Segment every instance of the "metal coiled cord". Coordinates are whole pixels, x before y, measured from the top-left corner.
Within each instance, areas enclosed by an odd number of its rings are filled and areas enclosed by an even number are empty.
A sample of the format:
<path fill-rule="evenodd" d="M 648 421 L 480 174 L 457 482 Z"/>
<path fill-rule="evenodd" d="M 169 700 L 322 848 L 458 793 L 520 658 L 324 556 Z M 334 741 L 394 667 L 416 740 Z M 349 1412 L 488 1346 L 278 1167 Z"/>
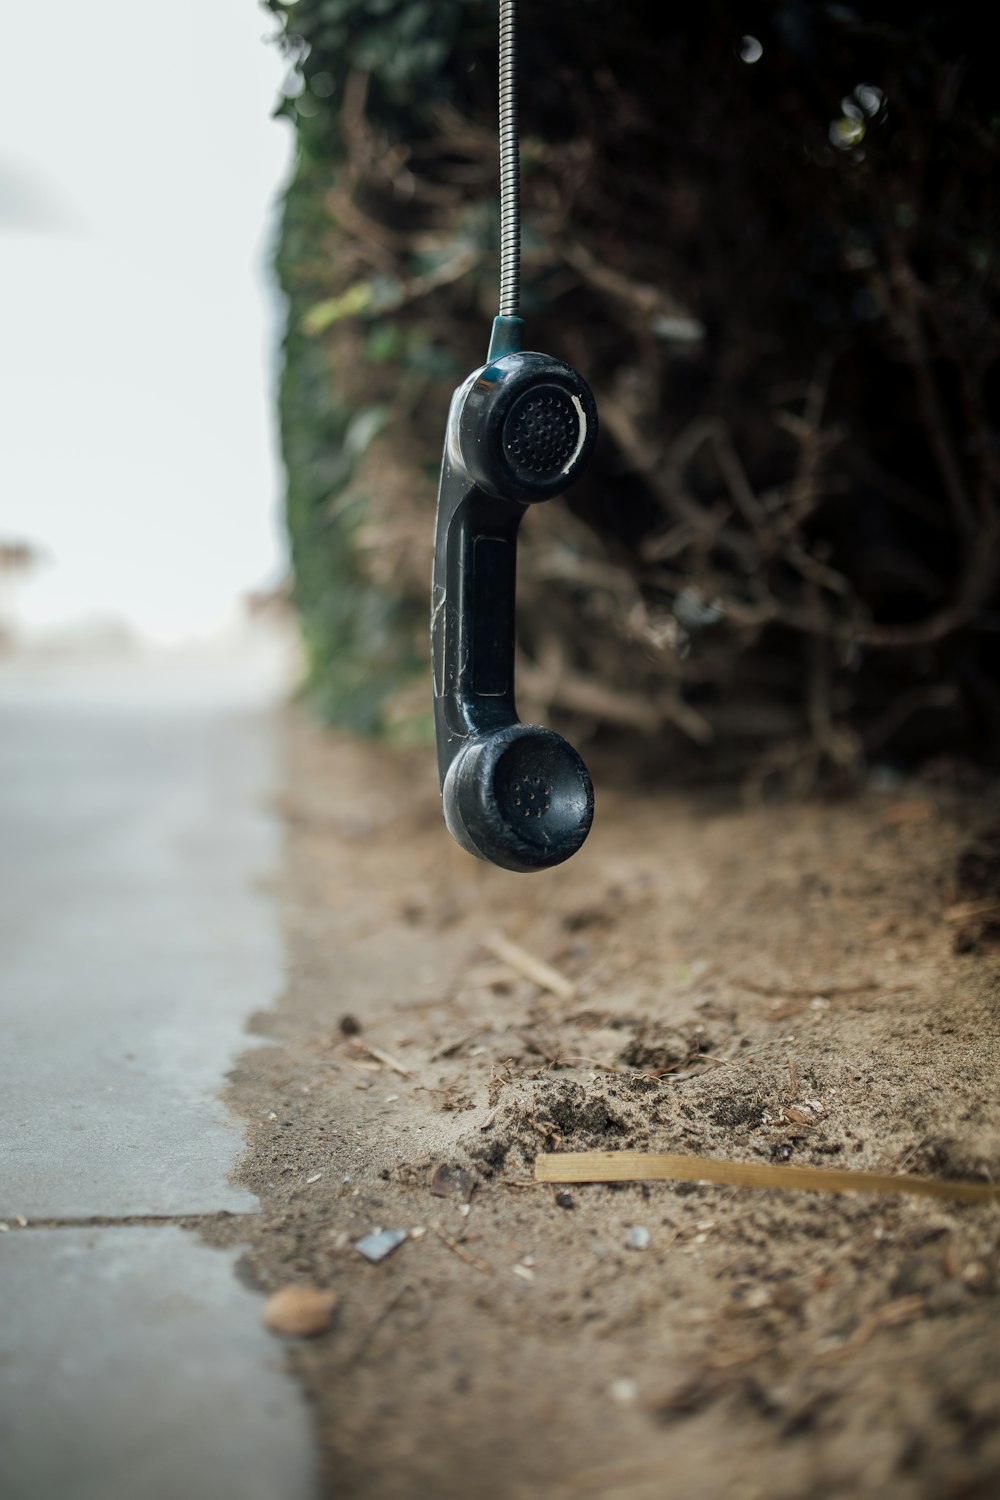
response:
<path fill-rule="evenodd" d="M 520 206 L 518 112 L 517 107 L 517 59 L 516 48 L 517 0 L 500 0 L 499 105 L 501 248 L 499 313 L 501 317 L 518 317 L 520 304 Z"/>

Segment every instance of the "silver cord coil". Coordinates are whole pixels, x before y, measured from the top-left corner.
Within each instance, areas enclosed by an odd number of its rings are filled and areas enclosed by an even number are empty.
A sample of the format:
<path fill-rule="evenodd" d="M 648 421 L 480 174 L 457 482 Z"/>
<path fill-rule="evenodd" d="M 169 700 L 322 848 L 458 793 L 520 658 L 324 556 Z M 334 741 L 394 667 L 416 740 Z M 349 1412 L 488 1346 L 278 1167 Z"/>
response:
<path fill-rule="evenodd" d="M 517 0 L 500 0 L 499 90 L 500 200 L 501 227 L 499 312 L 501 317 L 518 317 L 520 309 L 520 186 L 517 90 Z"/>

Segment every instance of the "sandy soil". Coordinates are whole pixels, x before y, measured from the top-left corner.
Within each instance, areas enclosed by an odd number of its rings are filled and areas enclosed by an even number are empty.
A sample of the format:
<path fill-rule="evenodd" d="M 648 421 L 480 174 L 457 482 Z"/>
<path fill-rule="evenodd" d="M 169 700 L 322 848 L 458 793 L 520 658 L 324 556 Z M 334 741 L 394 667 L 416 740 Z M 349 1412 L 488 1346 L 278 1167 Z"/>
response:
<path fill-rule="evenodd" d="M 944 772 L 847 801 L 744 808 L 730 795 L 609 790 L 600 767 L 596 827 L 583 853 L 558 871 L 523 878 L 477 864 L 452 846 L 439 821 L 431 756 L 360 744 L 292 722 L 289 735 L 288 995 L 256 1028 L 276 1045 L 249 1050 L 233 1078 L 228 1101 L 246 1121 L 250 1143 L 239 1177 L 264 1204 L 243 1264 L 263 1290 L 306 1279 L 339 1294 L 333 1327 L 287 1348 L 314 1399 L 329 1496 L 395 1500 L 569 1500 L 573 1497 L 943 1500 L 1000 1495 L 1000 1206 L 668 1184 L 558 1188 L 531 1182 L 538 1151 L 627 1147 L 1000 1180 L 1000 955 L 991 898 L 1000 901 L 1000 792 Z M 560 971 L 564 994 L 537 986 L 482 945 L 498 931 Z M 353 1243 L 376 1226 L 411 1233 L 388 1259 L 370 1265 Z"/>

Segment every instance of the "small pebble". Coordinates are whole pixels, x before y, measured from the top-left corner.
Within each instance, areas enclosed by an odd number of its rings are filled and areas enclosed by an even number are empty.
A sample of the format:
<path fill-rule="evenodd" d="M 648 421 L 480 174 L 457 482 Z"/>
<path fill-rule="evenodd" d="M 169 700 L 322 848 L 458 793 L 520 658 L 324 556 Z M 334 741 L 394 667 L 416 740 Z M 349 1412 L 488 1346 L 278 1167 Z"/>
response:
<path fill-rule="evenodd" d="M 633 1226 L 629 1229 L 625 1242 L 626 1248 L 638 1251 L 647 1250 L 651 1242 L 650 1230 L 643 1226 Z"/>
<path fill-rule="evenodd" d="M 567 1191 L 559 1191 L 555 1197 L 555 1202 L 560 1208 L 570 1210 L 574 1209 L 574 1201 L 571 1194 Z"/>
<path fill-rule="evenodd" d="M 270 1331 L 286 1337 L 314 1337 L 329 1328 L 337 1301 L 336 1294 L 312 1285 L 300 1283 L 289 1285 L 273 1293 L 266 1301 L 263 1311 L 263 1321 Z"/>
<path fill-rule="evenodd" d="M 613 1381 L 609 1388 L 609 1393 L 612 1399 L 618 1404 L 629 1405 L 634 1403 L 638 1395 L 638 1386 L 635 1380 L 624 1378 L 620 1378 Z"/>
<path fill-rule="evenodd" d="M 975 1261 L 965 1266 L 961 1274 L 961 1278 L 964 1284 L 970 1291 L 977 1292 L 989 1291 L 992 1279 L 989 1267 L 984 1261 Z"/>

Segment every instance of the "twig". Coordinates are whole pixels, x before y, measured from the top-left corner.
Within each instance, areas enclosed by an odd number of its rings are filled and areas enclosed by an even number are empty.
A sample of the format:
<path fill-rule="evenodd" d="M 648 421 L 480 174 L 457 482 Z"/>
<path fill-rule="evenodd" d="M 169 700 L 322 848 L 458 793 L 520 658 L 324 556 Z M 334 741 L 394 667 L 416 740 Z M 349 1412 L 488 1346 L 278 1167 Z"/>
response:
<path fill-rule="evenodd" d="M 378 1047 L 365 1041 L 354 1040 L 351 1045 L 355 1050 L 363 1052 L 374 1060 L 389 1068 L 401 1076 L 408 1078 L 412 1076 L 412 1072 L 390 1055 Z"/>
<path fill-rule="evenodd" d="M 378 1329 L 407 1294 L 416 1289 L 412 1283 L 406 1281 L 367 1325 L 356 1347 L 343 1366 L 347 1370 L 353 1369 L 365 1355 Z"/>
<path fill-rule="evenodd" d="M 942 482 L 958 522 L 968 539 L 975 536 L 977 522 L 948 429 L 934 378 L 921 319 L 916 277 L 910 265 L 905 261 L 897 235 L 891 235 L 889 243 L 893 261 L 894 282 L 901 294 L 903 306 L 899 320 L 900 330 L 907 345 L 913 369 L 928 442 L 934 455 Z"/>
<path fill-rule="evenodd" d="M 603 264 L 577 240 L 564 240 L 558 247 L 567 263 L 573 267 L 586 282 L 638 313 L 643 325 L 648 326 L 655 317 L 665 318 L 677 326 L 687 340 L 698 341 L 704 337 L 704 327 L 692 314 L 672 297 L 661 289 L 626 276 Z"/>
<path fill-rule="evenodd" d="M 970 919 L 982 916 L 987 916 L 1000 911 L 1000 901 L 994 900 L 972 901 L 957 904 L 950 907 L 943 912 L 944 920 L 950 923 L 963 922 Z"/>
<path fill-rule="evenodd" d="M 894 1326 L 910 1321 L 926 1309 L 926 1299 L 919 1295 L 911 1295 L 891 1302 L 876 1310 L 837 1348 L 820 1354 L 815 1358 L 818 1364 L 834 1363 L 853 1354 L 863 1347 L 880 1328 Z"/>
<path fill-rule="evenodd" d="M 810 999 L 815 996 L 831 998 L 878 991 L 884 994 L 902 993 L 915 988 L 911 983 L 884 985 L 877 980 L 865 981 L 852 984 L 829 985 L 818 981 L 810 986 L 796 986 L 780 984 L 762 984 L 735 975 L 732 982 L 747 990 L 766 997 Z"/>
<path fill-rule="evenodd" d="M 440 1228 L 435 1226 L 434 1232 L 446 1247 L 459 1258 L 481 1271 L 488 1274 L 492 1274 L 494 1268 L 485 1261 L 470 1252 L 456 1240 Z"/>
<path fill-rule="evenodd" d="M 595 681 L 560 671 L 558 676 L 551 675 L 544 668 L 522 659 L 519 664 L 519 676 L 523 690 L 530 696 L 544 700 L 550 708 L 554 706 L 577 713 L 586 714 L 648 734 L 654 734 L 662 728 L 664 717 L 644 695 L 626 693 Z"/>
<path fill-rule="evenodd" d="M 541 988 L 549 991 L 559 998 L 569 1000 L 575 996 L 576 986 L 557 970 L 499 932 L 492 932 L 480 938 L 482 946 Z"/>

